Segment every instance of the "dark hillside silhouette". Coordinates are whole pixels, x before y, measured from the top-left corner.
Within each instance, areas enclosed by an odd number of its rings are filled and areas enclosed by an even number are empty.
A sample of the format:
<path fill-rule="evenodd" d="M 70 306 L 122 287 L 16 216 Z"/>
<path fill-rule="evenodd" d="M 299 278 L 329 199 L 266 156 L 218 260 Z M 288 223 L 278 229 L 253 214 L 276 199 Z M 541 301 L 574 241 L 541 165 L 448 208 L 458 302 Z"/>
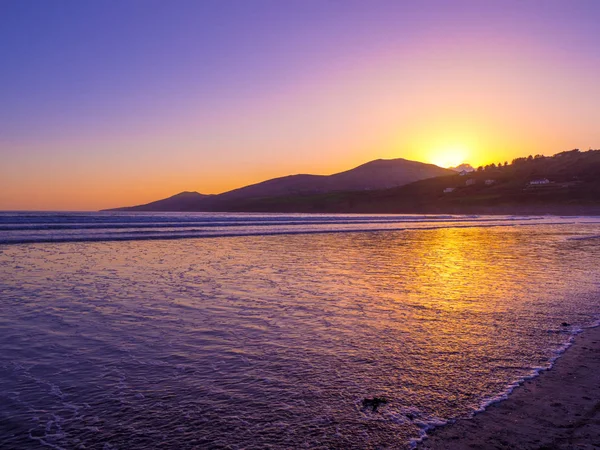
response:
<path fill-rule="evenodd" d="M 340 192 L 323 195 L 303 195 L 257 198 L 239 202 L 233 202 L 221 206 L 230 211 L 364 213 L 457 213 L 544 214 L 548 213 L 565 214 L 600 214 L 600 150 L 581 151 L 574 150 L 549 157 L 537 156 L 515 159 L 512 163 L 504 162 L 483 167 L 463 176 L 457 174 L 426 179 L 395 188 L 375 191 L 351 192 Z M 536 181 L 543 180 L 543 184 L 531 184 Z"/>
<path fill-rule="evenodd" d="M 165 211 L 180 212 L 193 210 L 197 205 L 212 197 L 212 195 L 207 195 L 196 192 L 191 192 L 185 191 L 168 198 L 135 207 L 135 210 L 144 211 Z M 122 208 L 122 210 L 126 210 L 130 208 Z"/>
<path fill-rule="evenodd" d="M 331 175 L 294 175 L 272 179 L 216 195 L 208 196 L 192 192 L 186 192 L 161 200 L 143 205 L 116 209 L 116 210 L 139 211 L 223 211 L 239 203 L 253 199 L 269 197 L 281 197 L 299 195 L 316 195 L 336 192 L 377 190 L 401 186 L 416 181 L 437 176 L 448 175 L 455 172 L 434 165 L 401 159 L 384 160 L 380 159 L 362 165 L 350 170 Z"/>
<path fill-rule="evenodd" d="M 157 202 L 121 210 L 142 211 L 300 212 L 325 213 L 429 213 L 572 214 L 600 214 L 600 150 L 585 151 L 571 150 L 548 157 L 539 155 L 517 158 L 510 163 L 502 162 L 478 168 L 473 172 L 462 174 L 435 166 L 404 160 L 376 160 L 351 170 L 330 176 L 298 175 L 274 179 L 218 195 L 206 196 L 195 193 L 183 193 Z"/>

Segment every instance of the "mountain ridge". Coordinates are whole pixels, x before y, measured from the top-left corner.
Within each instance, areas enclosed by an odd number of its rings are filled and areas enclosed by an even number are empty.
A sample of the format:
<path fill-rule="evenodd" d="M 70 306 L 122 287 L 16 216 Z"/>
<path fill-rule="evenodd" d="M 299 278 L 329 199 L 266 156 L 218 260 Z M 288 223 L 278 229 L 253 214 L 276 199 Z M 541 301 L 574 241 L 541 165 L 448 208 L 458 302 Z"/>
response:
<path fill-rule="evenodd" d="M 549 156 L 538 155 L 514 159 L 511 164 L 498 166 L 492 164 L 463 175 L 459 173 L 425 179 L 394 188 L 369 191 L 339 192 L 335 193 L 252 199 L 229 205 L 229 210 L 235 212 L 331 213 L 374 214 L 520 214 L 600 215 L 600 150 L 580 151 L 576 149 Z"/>
<path fill-rule="evenodd" d="M 377 159 L 360 165 L 351 169 L 329 175 L 297 174 L 274 178 L 227 191 L 220 194 L 207 195 L 192 191 L 185 191 L 170 197 L 141 205 L 108 209 L 107 211 L 197 211 L 227 210 L 227 204 L 255 198 L 274 197 L 283 197 L 293 195 L 308 195 L 371 190 L 387 189 L 401 186 L 423 179 L 452 174 L 451 170 L 438 167 L 434 165 L 400 158 L 394 159 Z"/>
<path fill-rule="evenodd" d="M 140 211 L 147 207 L 154 208 L 167 208 L 165 210 L 176 212 L 181 211 L 186 211 L 188 206 L 197 204 L 197 202 L 212 197 L 212 194 L 202 194 L 195 191 L 184 191 L 167 198 L 132 207 L 135 208 L 139 208 Z M 124 208 L 110 209 L 107 211 L 124 210 L 131 210 L 126 207 Z M 157 211 L 160 209 L 151 209 Z"/>

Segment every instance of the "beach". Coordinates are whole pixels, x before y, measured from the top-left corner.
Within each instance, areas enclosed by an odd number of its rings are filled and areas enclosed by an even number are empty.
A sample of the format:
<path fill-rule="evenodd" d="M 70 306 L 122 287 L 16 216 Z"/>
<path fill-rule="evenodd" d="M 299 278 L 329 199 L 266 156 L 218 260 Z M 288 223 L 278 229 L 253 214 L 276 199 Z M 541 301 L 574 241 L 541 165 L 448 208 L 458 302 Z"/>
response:
<path fill-rule="evenodd" d="M 577 331 L 598 323 L 600 266 L 600 220 L 586 217 L 310 216 L 295 215 L 76 213 L 0 213 L 0 406 L 0 448 L 172 448 L 176 449 L 219 448 L 273 449 L 306 448 L 409 449 L 430 431 L 435 437 L 459 428 L 436 431 L 436 427 L 457 418 L 466 418 L 515 390 L 514 386 L 555 362 Z M 575 392 L 582 410 L 571 408 L 576 402 L 539 393 L 561 406 L 537 407 L 522 414 L 544 417 L 547 422 L 524 427 L 522 433 L 533 442 L 553 442 L 544 426 L 585 422 L 598 394 Z M 580 350 L 587 356 L 593 344 L 578 344 L 596 331 L 584 332 L 544 380 Z M 450 448 L 448 442 L 494 448 L 476 432 L 473 442 L 441 437 L 437 448 Z M 588 427 L 578 425 L 572 439 L 587 439 Z M 511 430 L 517 449 L 526 438 Z M 562 407 L 574 412 L 566 418 L 550 416 L 564 413 Z M 578 380 L 589 379 L 578 371 L 573 371 Z M 491 419 L 503 429 L 505 419 Z M 538 426 L 543 437 L 533 437 Z M 534 380 L 523 389 L 533 390 Z"/>
<path fill-rule="evenodd" d="M 471 419 L 462 419 L 452 424 L 434 430 L 418 449 L 589 449 L 600 448 L 600 326 L 587 330 L 575 337 L 573 345 L 559 358 L 551 369 L 543 372 L 537 377 L 526 381 L 512 392 L 507 400 L 492 405 L 484 412 L 476 415 Z"/>

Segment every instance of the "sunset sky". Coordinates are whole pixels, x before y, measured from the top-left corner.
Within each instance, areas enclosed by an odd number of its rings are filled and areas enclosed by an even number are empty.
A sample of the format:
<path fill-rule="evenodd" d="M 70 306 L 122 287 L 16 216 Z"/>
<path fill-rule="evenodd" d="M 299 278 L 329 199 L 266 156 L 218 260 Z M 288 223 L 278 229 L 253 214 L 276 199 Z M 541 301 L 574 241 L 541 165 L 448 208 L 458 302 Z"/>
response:
<path fill-rule="evenodd" d="M 0 8 L 0 209 L 90 210 L 144 203 L 188 190 L 214 194 L 265 179 L 295 173 L 330 174 L 379 158 L 404 158 L 448 166 L 469 161 L 473 166 L 539 153 L 548 155 L 574 148 L 600 148 L 600 0 L 529 1 L 273 0 L 116 1 L 2 0 Z"/>

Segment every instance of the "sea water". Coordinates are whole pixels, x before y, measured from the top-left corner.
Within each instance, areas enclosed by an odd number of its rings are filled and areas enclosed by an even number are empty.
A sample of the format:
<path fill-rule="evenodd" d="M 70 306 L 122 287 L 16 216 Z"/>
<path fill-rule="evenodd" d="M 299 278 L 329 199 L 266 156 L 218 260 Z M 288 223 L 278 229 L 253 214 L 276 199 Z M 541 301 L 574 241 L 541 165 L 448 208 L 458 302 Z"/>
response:
<path fill-rule="evenodd" d="M 595 324 L 600 316 L 600 219 L 581 217 L 408 216 L 70 213 L 0 213 L 0 449 L 63 449 L 228 448 L 235 449 L 334 448 L 408 448 L 432 426 L 472 414 L 504 395 L 519 381 L 551 365 L 577 331 Z M 374 411 L 363 406 L 364 398 L 384 397 L 388 402 Z"/>

